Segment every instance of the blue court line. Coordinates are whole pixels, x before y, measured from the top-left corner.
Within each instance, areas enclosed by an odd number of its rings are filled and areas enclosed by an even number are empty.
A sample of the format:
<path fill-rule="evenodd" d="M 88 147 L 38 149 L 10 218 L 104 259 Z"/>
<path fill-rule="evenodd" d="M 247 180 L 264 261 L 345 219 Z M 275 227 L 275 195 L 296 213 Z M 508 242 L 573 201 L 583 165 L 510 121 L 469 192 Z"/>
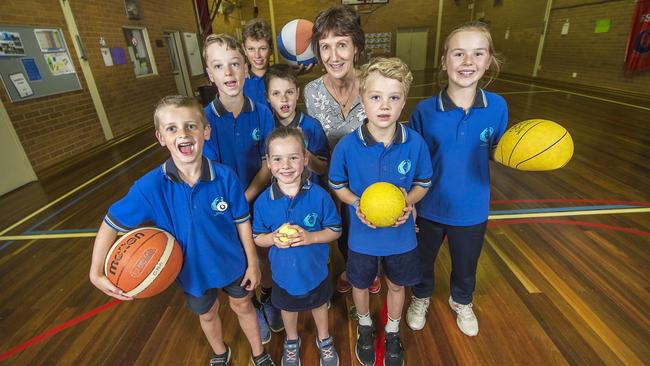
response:
<path fill-rule="evenodd" d="M 533 213 L 556 212 L 585 211 L 592 211 L 601 210 L 616 209 L 639 208 L 644 206 L 628 205 L 599 205 L 597 206 L 579 206 L 565 207 L 543 208 L 526 209 L 506 210 L 493 210 L 489 211 L 489 215 L 508 214 L 520 214 Z"/>
<path fill-rule="evenodd" d="M 127 165 L 117 173 L 112 175 L 94 187 L 79 196 L 43 219 L 30 227 L 24 232 L 21 234 L 27 234 L 39 226 L 43 224 L 59 214 L 66 209 L 70 207 L 78 202 L 93 192 L 115 179 L 121 174 L 135 165 L 141 162 L 145 159 L 149 157 L 158 151 L 157 149 L 153 149 L 153 150 L 145 154 L 140 158 L 134 161 Z M 0 251 L 4 250 L 7 247 L 15 241 L 10 241 L 0 246 Z M 41 233 L 46 233 L 50 231 L 44 231 Z"/>

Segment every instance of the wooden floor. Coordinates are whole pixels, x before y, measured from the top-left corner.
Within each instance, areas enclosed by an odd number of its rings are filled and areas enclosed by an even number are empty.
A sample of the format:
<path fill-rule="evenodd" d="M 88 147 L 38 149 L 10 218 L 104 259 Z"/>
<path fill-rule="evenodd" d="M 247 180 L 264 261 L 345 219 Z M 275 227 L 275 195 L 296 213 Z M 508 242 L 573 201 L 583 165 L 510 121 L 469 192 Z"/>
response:
<path fill-rule="evenodd" d="M 424 330 L 413 332 L 402 322 L 402 333 L 408 365 L 650 365 L 650 287 L 650 101 L 547 86 L 536 86 L 503 78 L 488 88 L 504 95 L 510 107 L 510 124 L 531 118 L 547 118 L 561 123 L 571 132 L 575 143 L 575 154 L 569 166 L 554 172 L 522 172 L 492 165 L 492 215 L 480 264 L 474 303 L 481 330 L 477 337 L 466 337 L 456 328 L 455 319 L 446 302 L 449 294 L 449 255 L 444 247 L 435 267 L 437 284 Z M 155 298 L 125 303 L 114 302 L 91 286 L 87 276 L 94 233 L 109 204 L 122 196 L 135 179 L 162 162 L 166 154 L 155 142 L 151 128 L 96 156 L 76 163 L 69 171 L 0 196 L 0 363 L 16 365 L 207 365 L 210 352 L 196 317 L 185 307 L 183 295 L 176 285 Z M 348 317 L 351 295 L 334 295 L 329 321 L 343 365 L 354 365 L 355 322 Z M 227 341 L 235 350 L 233 365 L 248 364 L 248 345 L 230 309 L 221 307 Z M 303 365 L 317 365 L 314 322 L 305 314 L 301 319 Z M 431 75 L 417 76 L 406 110 L 435 91 Z M 275 334 L 267 347 L 279 365 L 283 334 Z M 379 314 L 385 292 L 370 296 L 374 314 Z M 342 262 L 334 249 L 333 272 L 340 270 Z"/>

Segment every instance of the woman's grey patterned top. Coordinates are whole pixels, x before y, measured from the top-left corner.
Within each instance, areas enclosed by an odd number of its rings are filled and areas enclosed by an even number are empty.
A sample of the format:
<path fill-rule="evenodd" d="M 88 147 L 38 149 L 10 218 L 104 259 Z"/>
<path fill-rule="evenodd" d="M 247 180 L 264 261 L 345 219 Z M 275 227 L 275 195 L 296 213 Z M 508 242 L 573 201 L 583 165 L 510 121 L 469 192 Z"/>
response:
<path fill-rule="evenodd" d="M 360 101 L 360 95 L 356 96 L 351 109 L 346 118 L 343 118 L 340 105 L 329 92 L 324 85 L 324 75 L 307 84 L 304 88 L 304 99 L 308 115 L 320 121 L 327 137 L 330 149 L 333 150 L 335 146 L 341 138 L 358 128 L 366 118 L 366 114 Z"/>

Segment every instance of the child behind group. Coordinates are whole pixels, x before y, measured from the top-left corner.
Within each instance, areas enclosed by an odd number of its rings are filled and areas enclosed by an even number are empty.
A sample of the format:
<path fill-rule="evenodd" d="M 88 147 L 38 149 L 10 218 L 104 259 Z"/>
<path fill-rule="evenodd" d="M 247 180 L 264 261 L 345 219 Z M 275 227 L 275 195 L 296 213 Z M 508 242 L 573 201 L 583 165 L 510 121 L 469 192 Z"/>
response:
<path fill-rule="evenodd" d="M 89 276 L 92 283 L 107 295 L 123 300 L 132 300 L 109 281 L 103 270 L 104 260 L 119 231 L 126 232 L 148 222 L 171 233 L 182 247 L 183 265 L 177 280 L 186 295 L 188 307 L 199 316 L 201 326 L 214 353 L 209 363 L 213 366 L 227 365 L 231 357 L 231 349 L 223 342 L 223 332 L 219 315 L 218 288 L 228 295 L 231 309 L 238 315 L 240 325 L 250 343 L 255 366 L 274 364 L 262 346 L 255 312 L 250 299 L 260 277 L 256 252 L 252 237 L 249 210 L 242 187 L 231 169 L 202 157 L 202 145 L 210 136 L 210 127 L 205 120 L 200 104 L 192 97 L 169 96 L 162 99 L 155 108 L 154 119 L 158 142 L 169 150 L 171 156 L 166 162 L 137 180 L 126 195 L 110 207 L 96 237 Z"/>
<path fill-rule="evenodd" d="M 300 129 L 303 134 L 308 152 L 308 168 L 313 174 L 310 179 L 312 183 L 323 184 L 330 155 L 326 137 L 323 129 L 319 121 L 295 108 L 300 94 L 297 77 L 290 66 L 285 64 L 275 64 L 268 68 L 264 80 L 266 87 L 268 100 L 273 110 L 275 118 L 275 127 L 286 126 Z"/>
<path fill-rule="evenodd" d="M 440 77 L 447 77 L 447 85 L 438 94 L 419 103 L 411 115 L 410 125 L 422 135 L 430 148 L 436 179 L 434 184 L 417 207 L 418 242 L 423 275 L 422 282 L 412 288 L 413 298 L 407 312 L 407 324 L 414 330 L 423 329 L 426 319 L 426 313 L 434 287 L 434 263 L 443 239 L 447 236 L 451 260 L 451 273 L 449 305 L 457 315 L 457 325 L 464 334 L 474 337 L 478 332 L 478 321 L 472 309 L 472 302 L 476 281 L 476 270 L 483 243 L 487 223 L 490 194 L 490 183 L 489 162 L 496 147 L 507 126 L 508 110 L 505 100 L 501 96 L 485 91 L 478 87 L 479 83 L 489 69 L 492 73 L 486 85 L 498 74 L 499 68 L 489 30 L 484 23 L 473 22 L 461 25 L 451 32 L 444 44 Z"/>
<path fill-rule="evenodd" d="M 337 366 L 339 362 L 333 340 L 328 331 L 328 303 L 332 293 L 332 286 L 328 277 L 328 242 L 335 240 L 340 236 L 341 224 L 333 201 L 327 191 L 309 181 L 305 168 L 308 164 L 304 138 L 300 130 L 282 125 L 272 132 L 267 141 L 267 163 L 275 179 L 271 185 L 259 196 L 254 205 L 254 226 L 255 244 L 270 249 L 273 288 L 271 299 L 274 306 L 281 309 L 286 333 L 282 362 L 284 366 L 300 366 L 300 350 L 301 340 L 297 333 L 298 312 L 311 310 L 318 332 L 316 343 L 320 353 L 320 366 Z M 280 232 L 283 225 L 296 232 L 288 235 Z"/>
<path fill-rule="evenodd" d="M 412 76 L 407 66 L 397 58 L 377 58 L 362 66 L 360 76 L 360 96 L 367 118 L 362 126 L 341 139 L 333 153 L 329 174 L 329 185 L 348 210 L 350 218 L 349 249 L 347 267 L 347 277 L 353 288 L 353 298 L 359 318 L 357 330 L 356 357 L 362 365 L 375 365 L 374 329 L 369 310 L 369 287 L 377 274 L 379 261 L 384 271 L 388 288 L 387 300 L 388 312 L 388 321 L 385 328 L 385 352 L 384 365 L 404 365 L 403 350 L 399 335 L 399 322 L 401 318 L 405 294 L 404 286 L 410 286 L 420 282 L 420 272 L 414 221 L 410 214 L 413 206 L 424 196 L 431 183 L 432 169 L 426 144 L 418 134 L 397 122 L 405 103 Z M 360 197 L 365 189 L 372 184 L 380 181 L 392 183 L 403 190 L 407 205 L 403 214 L 393 227 L 376 228 L 366 220 L 359 208 Z"/>
<path fill-rule="evenodd" d="M 204 154 L 208 158 L 227 165 L 235 171 L 242 184 L 246 187 L 245 193 L 246 199 L 251 205 L 260 192 L 266 188 L 271 178 L 268 168 L 264 161 L 265 157 L 264 141 L 274 127 L 273 116 L 266 106 L 254 101 L 242 93 L 246 63 L 246 58 L 240 43 L 229 34 L 209 35 L 204 43 L 203 54 L 206 65 L 206 70 L 211 81 L 215 83 L 219 91 L 219 96 L 204 109 L 212 130 L 210 140 L 204 145 Z M 269 343 L 271 336 L 270 329 L 278 333 L 283 327 L 279 310 L 273 308 L 267 300 L 270 295 L 271 288 L 270 269 L 266 252 L 258 248 L 258 252 L 262 274 L 260 294 L 260 300 L 256 305 L 263 344 Z"/>
<path fill-rule="evenodd" d="M 261 19 L 253 19 L 245 24 L 243 31 L 243 46 L 250 68 L 243 87 L 244 94 L 259 103 L 263 104 L 267 103 L 265 92 L 265 87 L 264 76 L 268 68 L 268 64 L 269 56 L 273 49 L 272 32 L 270 25 L 265 21 Z"/>

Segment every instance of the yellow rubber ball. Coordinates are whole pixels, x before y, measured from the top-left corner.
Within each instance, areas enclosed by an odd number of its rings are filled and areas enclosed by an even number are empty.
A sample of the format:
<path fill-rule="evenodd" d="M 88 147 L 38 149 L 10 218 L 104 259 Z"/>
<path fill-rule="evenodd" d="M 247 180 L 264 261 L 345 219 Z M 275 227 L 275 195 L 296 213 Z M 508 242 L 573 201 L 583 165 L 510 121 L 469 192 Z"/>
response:
<path fill-rule="evenodd" d="M 279 230 L 278 232 L 282 234 L 289 235 L 291 235 L 297 233 L 297 230 L 289 227 L 288 225 L 283 225 Z M 280 235 L 279 240 L 285 243 L 289 241 L 289 240 L 290 239 L 285 236 L 281 236 Z"/>
<path fill-rule="evenodd" d="M 406 205 L 404 195 L 400 189 L 391 183 L 383 182 L 377 182 L 366 188 L 361 197 L 359 205 L 361 211 L 369 222 L 378 227 L 388 227 L 394 225 L 397 219 L 401 216 Z"/>
<path fill-rule="evenodd" d="M 568 131 L 558 123 L 549 120 L 539 119 L 531 119 L 519 123 L 508 129 L 500 139 L 495 152 L 495 161 L 512 168 L 525 171 L 547 171 L 562 168 L 570 161 L 574 151 L 574 146 L 572 138 Z"/>

